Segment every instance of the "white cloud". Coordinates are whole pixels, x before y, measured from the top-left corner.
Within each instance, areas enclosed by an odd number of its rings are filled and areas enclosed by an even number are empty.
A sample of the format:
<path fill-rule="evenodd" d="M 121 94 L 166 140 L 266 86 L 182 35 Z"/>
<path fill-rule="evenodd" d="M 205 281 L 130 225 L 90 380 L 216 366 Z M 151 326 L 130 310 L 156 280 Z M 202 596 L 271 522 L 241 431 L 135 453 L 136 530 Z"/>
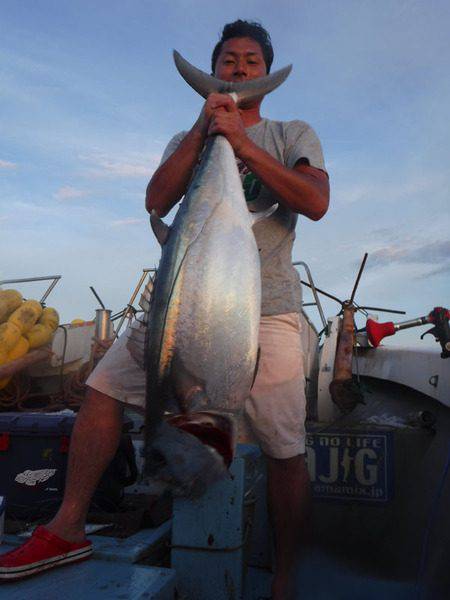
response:
<path fill-rule="evenodd" d="M 430 277 L 435 275 L 439 275 L 447 273 L 450 273 L 450 261 L 442 265 L 437 268 L 430 271 L 424 275 L 425 278 Z"/>
<path fill-rule="evenodd" d="M 129 217 L 127 218 L 121 219 L 110 222 L 110 226 L 115 227 L 121 227 L 140 224 L 144 223 L 147 220 L 140 218 Z"/>
<path fill-rule="evenodd" d="M 441 239 L 430 242 L 425 242 L 417 240 L 414 242 L 410 239 L 404 239 L 395 243 L 387 244 L 372 250 L 369 254 L 369 259 L 367 263 L 367 274 L 370 278 L 371 274 L 376 273 L 383 277 L 392 277 L 397 281 L 411 281 L 411 278 L 424 279 L 450 272 L 450 240 Z M 353 268 L 357 268 L 358 262 L 353 262 Z"/>
<path fill-rule="evenodd" d="M 65 186 L 58 189 L 54 194 L 54 198 L 61 201 L 69 200 L 86 196 L 88 192 L 74 188 L 70 186 Z"/>
<path fill-rule="evenodd" d="M 128 163 L 123 163 L 105 160 L 100 162 L 96 168 L 92 168 L 88 170 L 88 174 L 95 177 L 143 177 L 149 175 L 149 165 Z"/>
<path fill-rule="evenodd" d="M 395 244 L 381 248 L 372 253 L 370 257 L 370 267 L 384 266 L 393 263 L 412 263 L 438 266 L 450 261 L 450 240 L 439 240 L 428 243 L 414 246 L 401 244 Z"/>
<path fill-rule="evenodd" d="M 399 202 L 413 198 L 424 197 L 425 194 L 435 194 L 441 191 L 446 184 L 446 177 L 438 173 L 434 173 L 428 177 L 412 177 L 410 172 L 406 171 L 403 175 L 403 180 L 395 183 L 383 180 L 379 181 L 374 180 L 372 173 L 358 175 L 359 183 L 354 183 L 345 179 L 345 175 L 341 180 L 336 181 L 332 189 L 332 197 L 340 206 L 344 206 L 370 201 L 379 203 L 384 202 Z M 338 169 L 335 170 L 339 173 Z"/>
<path fill-rule="evenodd" d="M 82 156 L 79 158 L 91 164 L 84 173 L 91 177 L 107 177 L 138 178 L 144 178 L 149 179 L 158 165 L 160 160 L 160 155 L 154 154 L 150 156 L 132 155 L 118 158 L 99 154 L 100 155 Z"/>
<path fill-rule="evenodd" d="M 13 169 L 17 168 L 17 164 L 10 161 L 8 161 L 0 159 L 0 169 Z"/>

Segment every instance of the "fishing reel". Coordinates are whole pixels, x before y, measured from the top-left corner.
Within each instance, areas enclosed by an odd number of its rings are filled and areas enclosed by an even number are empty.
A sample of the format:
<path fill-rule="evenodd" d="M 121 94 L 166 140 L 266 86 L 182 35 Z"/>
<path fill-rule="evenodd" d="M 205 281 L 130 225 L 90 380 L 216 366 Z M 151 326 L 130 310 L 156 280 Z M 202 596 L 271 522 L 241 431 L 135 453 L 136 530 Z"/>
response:
<path fill-rule="evenodd" d="M 440 343 L 442 349 L 441 358 L 450 358 L 450 326 L 449 322 L 450 318 L 450 310 L 440 307 L 436 307 L 428 314 L 428 322 L 433 323 L 434 326 L 429 330 L 421 335 L 421 339 L 423 339 L 425 335 L 430 334 L 434 336 L 436 341 Z"/>
<path fill-rule="evenodd" d="M 400 330 L 423 325 L 431 323 L 434 326 L 419 337 L 423 339 L 425 335 L 432 334 L 435 338 L 436 342 L 440 343 L 442 349 L 441 358 L 445 359 L 450 357 L 450 310 L 442 307 L 435 307 L 428 315 L 411 320 L 398 323 L 389 322 L 381 323 L 369 318 L 366 324 L 366 329 L 368 340 L 373 347 L 377 347 L 383 338 L 393 335 Z"/>

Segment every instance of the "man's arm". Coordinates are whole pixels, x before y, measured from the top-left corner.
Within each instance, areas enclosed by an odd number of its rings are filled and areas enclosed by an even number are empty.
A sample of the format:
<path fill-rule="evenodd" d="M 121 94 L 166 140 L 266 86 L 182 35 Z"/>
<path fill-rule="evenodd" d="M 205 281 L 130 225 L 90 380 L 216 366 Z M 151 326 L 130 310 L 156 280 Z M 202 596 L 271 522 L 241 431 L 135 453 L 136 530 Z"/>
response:
<path fill-rule="evenodd" d="M 184 194 L 186 190 L 204 144 L 205 135 L 201 128 L 197 122 L 180 143 L 178 147 L 175 151 L 154 173 L 147 187 L 146 196 L 146 208 L 149 213 L 154 209 L 160 217 L 165 216 Z"/>
<path fill-rule="evenodd" d="M 329 183 L 327 174 L 319 169 L 297 162 L 293 169 L 287 168 L 265 151 L 252 142 L 247 136 L 239 111 L 233 100 L 228 96 L 221 96 L 221 103 L 225 110 L 215 111 L 210 121 L 208 134 L 221 134 L 225 136 L 233 147 L 235 153 L 262 182 L 270 190 L 288 207 L 293 211 L 304 215 L 311 219 L 316 221 L 323 217 L 329 206 Z"/>
<path fill-rule="evenodd" d="M 195 124 L 176 149 L 168 158 L 154 173 L 147 187 L 146 196 L 146 208 L 148 212 L 155 210 L 161 218 L 165 216 L 178 201 L 182 198 L 186 191 L 204 145 L 208 132 L 209 123 L 213 114 L 217 109 L 222 110 L 217 102 L 217 98 L 221 99 L 223 95 L 211 94 L 207 99 Z"/>
<path fill-rule="evenodd" d="M 261 181 L 269 189 L 289 208 L 294 212 L 302 214 L 315 221 L 321 219 L 327 211 L 329 203 L 329 182 L 327 174 L 320 169 L 298 162 L 293 169 L 287 168 L 266 152 L 249 140 L 240 150 L 239 157 L 247 166 Z"/>

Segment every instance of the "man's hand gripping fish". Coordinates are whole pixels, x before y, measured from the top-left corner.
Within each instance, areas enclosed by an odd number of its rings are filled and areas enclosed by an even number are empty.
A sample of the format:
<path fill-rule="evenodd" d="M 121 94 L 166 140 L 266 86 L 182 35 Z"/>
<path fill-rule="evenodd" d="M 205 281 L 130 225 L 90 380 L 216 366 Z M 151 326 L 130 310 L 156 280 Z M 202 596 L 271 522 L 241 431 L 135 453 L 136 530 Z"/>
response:
<path fill-rule="evenodd" d="M 261 296 L 260 259 L 252 228 L 255 222 L 272 214 L 277 205 L 262 213 L 250 213 L 247 207 L 232 147 L 225 137 L 218 135 L 208 139 L 190 186 L 171 226 L 166 226 L 154 211 L 151 216 L 151 226 L 163 250 L 153 289 L 147 322 L 144 363 L 147 375 L 146 395 L 145 457 L 147 474 L 168 483 L 177 494 L 189 496 L 201 495 L 210 483 L 226 475 L 234 450 L 234 417 L 240 416 L 254 380 L 257 363 Z M 290 74 L 290 66 L 264 77 L 244 82 L 226 82 L 197 70 L 174 51 L 175 63 L 182 77 L 205 99 L 210 93 L 229 93 L 237 103 L 263 96 L 279 86 Z M 167 411 L 181 414 L 165 419 Z"/>

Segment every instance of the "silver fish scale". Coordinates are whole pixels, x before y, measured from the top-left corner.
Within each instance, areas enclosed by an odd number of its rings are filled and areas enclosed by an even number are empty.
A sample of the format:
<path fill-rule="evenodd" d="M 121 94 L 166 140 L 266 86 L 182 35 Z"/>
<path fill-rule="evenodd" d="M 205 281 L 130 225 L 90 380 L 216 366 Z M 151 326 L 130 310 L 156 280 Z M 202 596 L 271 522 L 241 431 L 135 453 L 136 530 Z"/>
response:
<path fill-rule="evenodd" d="M 154 312 L 148 333 L 150 366 L 147 402 L 152 402 L 152 394 L 168 397 L 175 393 L 185 410 L 193 410 L 189 403 L 193 390 L 204 391 L 202 407 L 231 411 L 241 411 L 252 384 L 257 354 L 257 343 L 260 312 L 260 269 L 259 256 L 232 148 L 224 137 L 217 137 L 210 144 L 203 157 L 200 167 L 172 226 L 168 241 L 164 247 L 158 275 L 164 282 L 161 287 L 155 285 L 154 303 L 165 311 Z M 153 335 L 153 324 L 161 336 Z"/>

